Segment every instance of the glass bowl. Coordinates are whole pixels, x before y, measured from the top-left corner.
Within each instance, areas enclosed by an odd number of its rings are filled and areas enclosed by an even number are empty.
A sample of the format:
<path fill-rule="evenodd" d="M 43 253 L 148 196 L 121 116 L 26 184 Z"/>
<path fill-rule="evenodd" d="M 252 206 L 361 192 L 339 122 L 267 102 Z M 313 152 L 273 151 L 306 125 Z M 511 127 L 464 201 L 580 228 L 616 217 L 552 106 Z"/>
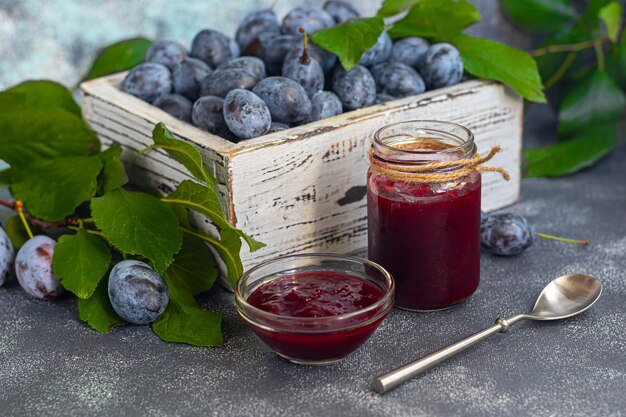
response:
<path fill-rule="evenodd" d="M 373 262 L 359 257 L 328 254 L 303 254 L 277 257 L 262 263 L 245 272 L 240 279 L 235 290 L 235 303 L 240 315 L 257 335 L 263 341 L 279 355 L 297 364 L 316 365 L 325 365 L 337 362 L 353 352 L 366 341 L 388 314 L 393 306 L 395 287 L 392 277 L 384 268 Z M 364 308 L 347 313 L 320 317 L 297 317 L 272 313 L 253 306 L 247 300 L 258 287 L 270 281 L 286 276 L 312 272 L 343 274 L 364 279 L 378 288 L 382 294 L 381 298 Z"/>

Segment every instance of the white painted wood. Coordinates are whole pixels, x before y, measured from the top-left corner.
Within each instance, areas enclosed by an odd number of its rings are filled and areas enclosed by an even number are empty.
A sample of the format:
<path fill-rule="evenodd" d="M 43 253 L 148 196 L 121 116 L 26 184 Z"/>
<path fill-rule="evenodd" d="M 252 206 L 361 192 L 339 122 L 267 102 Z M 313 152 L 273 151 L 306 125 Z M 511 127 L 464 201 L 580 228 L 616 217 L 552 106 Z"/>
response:
<path fill-rule="evenodd" d="M 159 109 L 121 91 L 116 87 L 123 77 L 123 73 L 81 84 L 84 117 L 106 145 L 118 141 L 129 155 L 152 143 L 151 133 L 155 123 L 162 121 L 179 138 L 197 146 L 203 155 L 205 165 L 218 177 L 223 200 L 232 223 L 255 238 L 266 243 L 267 247 L 254 253 L 242 250 L 242 258 L 246 267 L 273 256 L 298 252 L 320 252 L 350 253 L 364 248 L 367 242 L 365 180 L 368 163 L 367 155 L 374 132 L 389 123 L 415 119 L 436 119 L 458 122 L 473 131 L 479 151 L 485 153 L 496 143 L 504 149 L 489 164 L 507 169 L 511 176 L 510 183 L 493 173 L 483 173 L 483 209 L 488 211 L 511 204 L 519 198 L 522 124 L 522 99 L 504 86 L 494 82 L 477 80 L 364 109 L 235 144 L 180 121 Z M 181 181 L 189 177 L 184 168 L 160 150 L 138 159 L 132 174 L 135 181 L 154 186 L 166 194 Z"/>

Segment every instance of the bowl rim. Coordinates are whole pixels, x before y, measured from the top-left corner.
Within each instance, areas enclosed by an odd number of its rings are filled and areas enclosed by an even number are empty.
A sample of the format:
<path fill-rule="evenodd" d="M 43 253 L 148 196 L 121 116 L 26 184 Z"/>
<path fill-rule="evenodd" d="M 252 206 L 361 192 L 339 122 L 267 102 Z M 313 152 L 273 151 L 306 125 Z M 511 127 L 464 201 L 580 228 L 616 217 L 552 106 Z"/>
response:
<path fill-rule="evenodd" d="M 395 294 L 395 283 L 390 273 L 382 266 L 374 262 L 362 257 L 351 255 L 344 255 L 328 253 L 311 253 L 307 254 L 295 254 L 278 256 L 262 262 L 247 270 L 240 277 L 234 290 L 236 307 L 245 320 L 262 327 L 268 326 L 255 322 L 257 321 L 243 310 L 248 310 L 254 314 L 280 322 L 318 323 L 322 324 L 326 323 L 346 320 L 380 308 L 389 303 L 389 308 L 383 309 L 380 313 L 373 317 L 369 317 L 361 323 L 356 324 L 352 323 L 345 328 L 359 327 L 388 313 L 393 306 L 393 298 Z M 271 313 L 253 306 L 247 302 L 242 293 L 241 288 L 246 277 L 250 275 L 254 272 L 274 262 L 287 258 L 308 258 L 306 257 L 321 258 L 333 258 L 339 260 L 346 260 L 360 263 L 372 266 L 383 274 L 387 287 L 381 298 L 374 303 L 364 308 L 348 313 L 330 316 L 316 317 L 298 317 L 282 315 Z M 302 333 L 316 333 L 321 331 L 318 329 L 294 329 L 293 332 Z M 334 328 L 326 331 L 334 332 L 345 329 L 341 328 Z"/>

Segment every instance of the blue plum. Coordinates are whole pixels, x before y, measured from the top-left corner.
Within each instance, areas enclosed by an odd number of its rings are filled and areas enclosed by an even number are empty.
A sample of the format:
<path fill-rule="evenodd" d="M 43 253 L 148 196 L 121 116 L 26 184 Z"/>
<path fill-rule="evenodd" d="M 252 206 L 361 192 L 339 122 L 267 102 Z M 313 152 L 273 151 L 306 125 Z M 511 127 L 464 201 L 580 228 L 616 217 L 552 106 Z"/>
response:
<path fill-rule="evenodd" d="M 283 123 L 277 122 L 272 122 L 269 129 L 267 133 L 273 133 L 279 131 L 285 130 L 290 128 L 289 126 Z"/>
<path fill-rule="evenodd" d="M 240 89 L 236 89 L 229 92 L 226 96 L 223 109 L 224 117 L 226 123 L 229 129 L 238 137 L 242 139 L 247 139 L 257 137 L 266 133 L 270 128 L 272 121 L 269 109 L 265 102 L 257 95 L 247 90 Z"/>
<path fill-rule="evenodd" d="M 280 74 L 286 55 L 296 46 L 301 43 L 299 36 L 288 34 L 281 34 L 269 33 L 260 35 L 256 41 L 252 42 L 247 51 L 247 54 L 257 56 L 263 60 L 268 75 L 276 75 Z"/>
<path fill-rule="evenodd" d="M 509 256 L 516 255 L 522 252 L 533 244 L 536 238 L 536 231 L 534 226 L 528 223 L 527 219 L 522 216 L 510 213 L 501 213 L 497 214 L 488 214 L 481 217 L 481 228 L 480 232 L 481 240 L 481 249 L 489 253 L 502 256 Z"/>
<path fill-rule="evenodd" d="M 3 285 L 8 275 L 14 260 L 15 255 L 15 251 L 11 241 L 9 237 L 4 230 L 5 229 L 0 228 L 0 286 Z"/>
<path fill-rule="evenodd" d="M 375 102 L 373 103 L 377 104 L 381 104 L 390 101 L 394 100 L 397 98 L 390 95 L 382 93 L 378 93 L 376 96 Z"/>
<path fill-rule="evenodd" d="M 417 37 L 408 37 L 395 41 L 393 44 L 391 54 L 389 60 L 403 63 L 417 69 L 419 63 L 423 58 L 431 45 L 425 39 Z"/>
<path fill-rule="evenodd" d="M 383 31 L 379 37 L 376 43 L 369 49 L 364 52 L 360 59 L 359 64 L 368 67 L 381 63 L 385 61 L 390 57 L 392 49 L 393 43 L 391 38 L 387 32 Z"/>
<path fill-rule="evenodd" d="M 405 97 L 411 95 L 419 94 L 425 91 L 425 85 L 423 80 L 419 74 L 411 67 L 405 64 L 398 62 L 386 62 L 372 66 L 371 73 L 376 83 L 377 92 L 397 98 Z"/>
<path fill-rule="evenodd" d="M 424 80 L 428 89 L 435 89 L 453 85 L 461 81 L 463 74 L 463 62 L 459 52 L 453 45 L 446 43 L 439 43 L 431 46 L 418 65 L 418 71 Z"/>
<path fill-rule="evenodd" d="M 188 52 L 184 46 L 177 42 L 171 41 L 159 41 L 153 43 L 148 49 L 145 56 L 145 61 L 148 62 L 158 63 L 166 66 L 171 70 L 185 58 L 188 54 Z"/>
<path fill-rule="evenodd" d="M 283 77 L 291 79 L 299 83 L 305 90 L 308 95 L 311 96 L 323 89 L 325 81 L 324 71 L 319 63 L 308 55 L 307 47 L 305 46 L 302 55 L 290 61 L 285 61 L 283 68 Z"/>
<path fill-rule="evenodd" d="M 311 97 L 312 109 L 309 117 L 309 121 L 317 121 L 338 115 L 343 113 L 343 106 L 338 96 L 332 92 L 326 91 L 320 91 Z"/>
<path fill-rule="evenodd" d="M 322 67 L 325 73 L 328 73 L 332 71 L 337 61 L 337 56 L 333 53 L 322 48 L 309 40 L 307 50 L 309 57 L 315 59 Z M 301 41 L 288 52 L 284 58 L 283 71 L 285 70 L 286 65 L 295 59 L 297 59 L 302 56 L 304 47 Z"/>
<path fill-rule="evenodd" d="M 334 26 L 335 22 L 333 18 L 329 13 L 322 9 L 317 7 L 304 6 L 293 9 L 282 19 L 282 29 L 283 33 L 288 34 L 297 35 L 301 27 L 308 33 L 313 33 L 320 30 Z"/>
<path fill-rule="evenodd" d="M 183 95 L 191 100 L 195 100 L 198 96 L 202 80 L 212 72 L 211 68 L 203 61 L 195 58 L 185 57 L 180 63 L 175 66 L 172 71 L 173 89 L 175 93 Z"/>
<path fill-rule="evenodd" d="M 207 96 L 211 95 L 225 97 L 228 92 L 235 89 L 252 89 L 258 81 L 258 78 L 253 74 L 245 70 L 236 68 L 227 68 L 225 69 L 218 69 L 205 78 L 202 82 L 200 92 L 200 96 Z"/>
<path fill-rule="evenodd" d="M 238 69 L 245 70 L 252 74 L 259 80 L 260 80 L 266 77 L 266 72 L 264 63 L 260 58 L 251 56 L 245 56 L 237 58 L 228 61 L 219 67 L 220 70 L 227 69 Z"/>
<path fill-rule="evenodd" d="M 169 94 L 158 97 L 153 103 L 154 106 L 158 107 L 166 112 L 179 119 L 187 122 L 191 122 L 192 102 L 184 96 L 177 94 Z"/>
<path fill-rule="evenodd" d="M 253 92 L 259 96 L 266 104 L 271 114 L 272 119 L 279 122 L 290 124 L 300 122 L 307 119 L 311 111 L 311 102 L 304 88 L 298 83 L 288 78 L 282 77 L 269 77 L 259 82 L 253 89 Z"/>
<path fill-rule="evenodd" d="M 349 71 L 345 71 L 342 67 L 338 67 L 335 71 L 332 82 L 332 90 L 338 96 L 346 110 L 352 110 L 368 106 L 374 103 L 376 96 L 376 84 L 370 72 L 364 66 L 358 65 Z"/>
<path fill-rule="evenodd" d="M 52 269 L 52 263 L 54 251 L 57 242 L 48 236 L 42 235 L 37 235 L 27 241 L 19 250 L 15 258 L 15 267 L 17 280 L 24 291 L 33 297 L 40 299 L 55 299 L 64 291 L 58 280 L 54 275 Z"/>
<path fill-rule="evenodd" d="M 195 57 L 205 62 L 212 68 L 216 68 L 227 61 L 239 56 L 239 47 L 236 42 L 219 32 L 214 30 L 205 29 L 199 32 L 192 41 L 191 56 Z"/>
<path fill-rule="evenodd" d="M 128 322 L 139 325 L 151 323 L 161 315 L 168 305 L 169 299 L 168 289 L 162 277 L 146 263 L 135 260 L 123 260 L 115 265 L 110 273 L 108 283 L 108 293 L 111 304 L 118 315 Z"/>
<path fill-rule="evenodd" d="M 173 83 L 170 71 L 166 66 L 156 63 L 143 63 L 132 69 L 126 76 L 121 84 L 121 89 L 143 100 L 151 103 L 160 96 L 168 94 L 172 91 Z"/>
<path fill-rule="evenodd" d="M 262 34 L 280 34 L 281 29 L 274 11 L 270 9 L 265 9 L 246 16 L 239 26 L 236 33 L 235 38 L 241 50 L 245 51 L 250 44 Z"/>
<path fill-rule="evenodd" d="M 221 136 L 227 128 L 223 113 L 223 108 L 224 100 L 222 97 L 212 96 L 200 97 L 193 105 L 192 114 L 192 121 L 194 125 L 204 130 Z"/>
<path fill-rule="evenodd" d="M 329 0 L 324 3 L 323 8 L 326 12 L 330 14 L 336 24 L 340 24 L 346 21 L 351 18 L 358 17 L 359 13 L 352 5 L 345 1 L 337 0 Z"/>

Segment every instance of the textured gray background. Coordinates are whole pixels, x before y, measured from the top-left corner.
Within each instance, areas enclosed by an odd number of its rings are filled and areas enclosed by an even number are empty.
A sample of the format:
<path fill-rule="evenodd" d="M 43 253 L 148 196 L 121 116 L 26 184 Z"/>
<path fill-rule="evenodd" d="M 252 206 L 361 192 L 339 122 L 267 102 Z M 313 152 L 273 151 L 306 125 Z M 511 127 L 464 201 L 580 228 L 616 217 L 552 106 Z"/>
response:
<path fill-rule="evenodd" d="M 142 35 L 151 39 L 173 39 L 189 46 L 196 32 L 206 28 L 214 28 L 232 36 L 238 24 L 247 13 L 271 6 L 274 0 L 238 0 L 234 1 L 212 0 L 48 0 L 0 0 L 0 90 L 26 79 L 37 78 L 48 78 L 72 86 L 86 73 L 99 48 L 119 40 Z M 475 27 L 470 32 L 504 40 L 518 47 L 528 46 L 523 34 L 514 29 L 498 12 L 500 3 L 496 0 L 474 0 L 483 17 L 483 21 Z M 281 18 L 291 8 L 304 4 L 322 5 L 325 0 L 277 0 L 275 9 Z M 364 16 L 374 15 L 380 4 L 381 0 L 350 0 Z"/>

